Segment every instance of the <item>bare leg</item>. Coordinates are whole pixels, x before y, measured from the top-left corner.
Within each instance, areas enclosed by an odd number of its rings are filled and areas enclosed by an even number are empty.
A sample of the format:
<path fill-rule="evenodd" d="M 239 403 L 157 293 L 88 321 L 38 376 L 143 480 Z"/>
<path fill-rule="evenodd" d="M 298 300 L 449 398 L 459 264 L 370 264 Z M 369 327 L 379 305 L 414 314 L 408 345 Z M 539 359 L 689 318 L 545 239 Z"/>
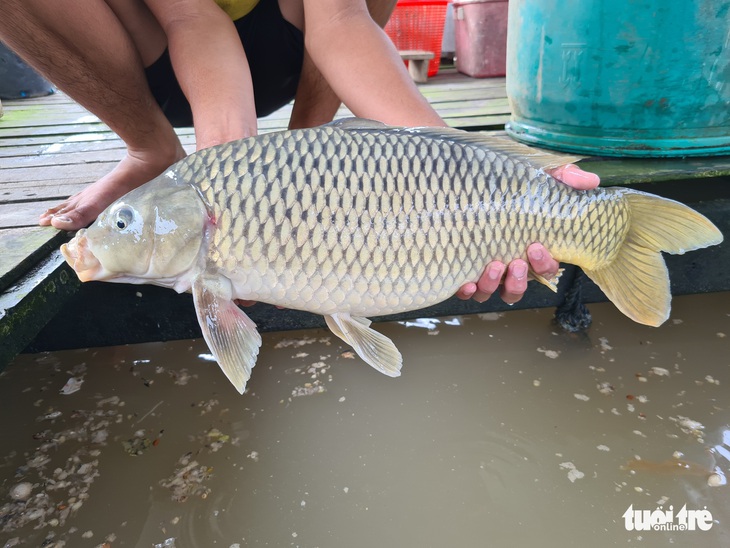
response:
<path fill-rule="evenodd" d="M 312 127 L 329 122 L 333 119 L 342 101 L 331 88 L 314 63 L 306 50 L 305 52 L 301 75 L 289 125 L 289 129 Z M 368 9 L 374 21 L 384 28 L 396 5 L 396 0 L 367 0 Z M 286 5 L 293 0 L 280 0 L 283 15 L 287 17 Z M 289 19 L 293 24 L 297 25 L 296 21 Z"/>
<path fill-rule="evenodd" d="M 77 229 L 90 224 L 106 206 L 130 190 L 153 178 L 185 154 L 174 131 L 152 97 L 144 76 L 142 61 L 160 54 L 165 46 L 164 35 L 154 31 L 154 20 L 142 19 L 138 27 L 134 17 L 145 12 L 139 9 L 141 2 L 127 1 L 123 19 L 102 0 L 87 1 L 82 4 L 36 0 L 5 0 L 0 25 L 0 38 L 63 91 L 106 123 L 127 144 L 127 154 L 109 174 L 41 216 L 40 224 L 67 230 Z M 130 33 L 124 24 L 148 30 L 149 40 L 142 40 L 145 32 Z"/>

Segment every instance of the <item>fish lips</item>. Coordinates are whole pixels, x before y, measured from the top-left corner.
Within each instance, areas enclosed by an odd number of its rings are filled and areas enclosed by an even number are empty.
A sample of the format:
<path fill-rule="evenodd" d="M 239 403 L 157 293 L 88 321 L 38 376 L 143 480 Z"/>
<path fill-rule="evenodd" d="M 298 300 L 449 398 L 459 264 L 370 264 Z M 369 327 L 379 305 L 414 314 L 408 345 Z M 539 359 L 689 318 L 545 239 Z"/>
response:
<path fill-rule="evenodd" d="M 88 247 L 88 239 L 85 233 L 87 229 L 81 229 L 71 241 L 61 246 L 60 250 L 66 261 L 73 269 L 76 273 L 79 279 L 83 282 L 102 279 L 104 276 L 104 269 L 99 261 Z"/>

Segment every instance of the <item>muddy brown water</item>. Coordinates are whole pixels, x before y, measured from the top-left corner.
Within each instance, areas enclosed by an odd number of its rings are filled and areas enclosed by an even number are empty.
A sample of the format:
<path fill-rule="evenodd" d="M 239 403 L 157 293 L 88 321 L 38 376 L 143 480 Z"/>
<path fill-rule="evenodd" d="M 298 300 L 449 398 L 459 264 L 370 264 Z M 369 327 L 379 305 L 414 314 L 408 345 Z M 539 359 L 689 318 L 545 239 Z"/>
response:
<path fill-rule="evenodd" d="M 1 443 L 0 450 L 0 546 L 133 547 L 489 547 L 730 546 L 730 297 L 730 293 L 675 298 L 672 318 L 658 330 L 633 324 L 608 304 L 590 306 L 595 322 L 586 337 L 561 334 L 551 323 L 552 310 L 520 311 L 377 326 L 397 343 L 405 358 L 402 378 L 386 378 L 353 356 L 342 342 L 324 330 L 267 334 L 247 394 L 239 396 L 219 371 L 202 340 L 185 341 L 19 356 L 0 376 Z M 659 530 L 636 530 L 651 513 Z"/>

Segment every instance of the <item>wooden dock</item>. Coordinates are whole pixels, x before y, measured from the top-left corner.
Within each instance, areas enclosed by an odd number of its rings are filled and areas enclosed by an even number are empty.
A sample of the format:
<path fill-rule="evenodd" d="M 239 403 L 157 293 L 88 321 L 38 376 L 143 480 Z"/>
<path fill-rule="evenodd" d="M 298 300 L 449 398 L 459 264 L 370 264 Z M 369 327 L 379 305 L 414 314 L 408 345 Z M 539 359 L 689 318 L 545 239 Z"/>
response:
<path fill-rule="evenodd" d="M 124 144 L 95 117 L 61 93 L 45 97 L 3 102 L 5 114 L 0 120 L 0 367 L 25 347 L 36 350 L 200 336 L 188 294 L 180 296 L 162 288 L 103 284 L 85 284 L 82 289 L 72 271 L 64 263 L 57 249 L 69 236 L 52 228 L 36 226 L 41 212 L 105 175 L 124 156 Z M 726 234 L 730 233 L 730 157 L 693 159 L 649 160 L 585 159 L 583 168 L 600 174 L 603 184 L 629 184 L 688 203 L 710 217 Z M 472 79 L 450 70 L 444 70 L 419 88 L 450 126 L 471 130 L 501 131 L 510 114 L 503 79 Z M 726 268 L 730 263 L 728 244 L 669 261 L 675 294 L 730 289 Z M 320 325 L 321 319 L 293 311 L 271 313 L 266 305 L 258 305 L 249 312 L 262 329 L 282 329 Z M 481 305 L 453 300 L 420 314 L 456 314 L 505 308 L 497 299 Z M 531 288 L 520 307 L 553 306 L 562 299 L 541 288 Z M 261 132 L 285 129 L 289 118 L 289 106 L 260 121 Z M 178 131 L 186 150 L 194 151 L 194 136 L 191 128 Z M 602 300 L 602 294 L 594 287 L 586 286 L 586 301 Z M 337 117 L 350 115 L 343 107 Z"/>

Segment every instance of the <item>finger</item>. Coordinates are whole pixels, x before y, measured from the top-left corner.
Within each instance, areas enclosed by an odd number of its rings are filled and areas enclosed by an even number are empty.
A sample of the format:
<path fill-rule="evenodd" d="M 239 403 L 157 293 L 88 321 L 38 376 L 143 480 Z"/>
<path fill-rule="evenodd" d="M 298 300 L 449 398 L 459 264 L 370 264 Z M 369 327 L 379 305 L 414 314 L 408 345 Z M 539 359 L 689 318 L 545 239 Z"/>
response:
<path fill-rule="evenodd" d="M 548 279 L 553 278 L 557 273 L 560 267 L 558 262 L 554 260 L 548 251 L 540 243 L 533 243 L 527 248 L 527 253 L 531 269 L 536 273 Z"/>
<path fill-rule="evenodd" d="M 502 279 L 506 270 L 506 265 L 498 261 L 494 261 L 488 264 L 478 281 L 476 285 L 476 291 L 473 296 L 476 301 L 482 303 L 489 299 L 494 292 L 498 289 Z"/>
<path fill-rule="evenodd" d="M 477 289 L 477 285 L 472 282 L 468 282 L 462 286 L 456 293 L 456 297 L 462 300 L 468 300 L 473 296 Z"/>
<path fill-rule="evenodd" d="M 600 178 L 596 174 L 584 171 L 579 167 L 574 164 L 567 164 L 553 169 L 547 170 L 550 175 L 569 186 L 579 190 L 587 190 L 595 188 L 600 184 Z"/>
<path fill-rule="evenodd" d="M 501 296 L 505 303 L 509 304 L 513 304 L 519 301 L 522 297 L 527 287 L 527 279 L 528 265 L 523 259 L 516 259 L 508 265 Z"/>

